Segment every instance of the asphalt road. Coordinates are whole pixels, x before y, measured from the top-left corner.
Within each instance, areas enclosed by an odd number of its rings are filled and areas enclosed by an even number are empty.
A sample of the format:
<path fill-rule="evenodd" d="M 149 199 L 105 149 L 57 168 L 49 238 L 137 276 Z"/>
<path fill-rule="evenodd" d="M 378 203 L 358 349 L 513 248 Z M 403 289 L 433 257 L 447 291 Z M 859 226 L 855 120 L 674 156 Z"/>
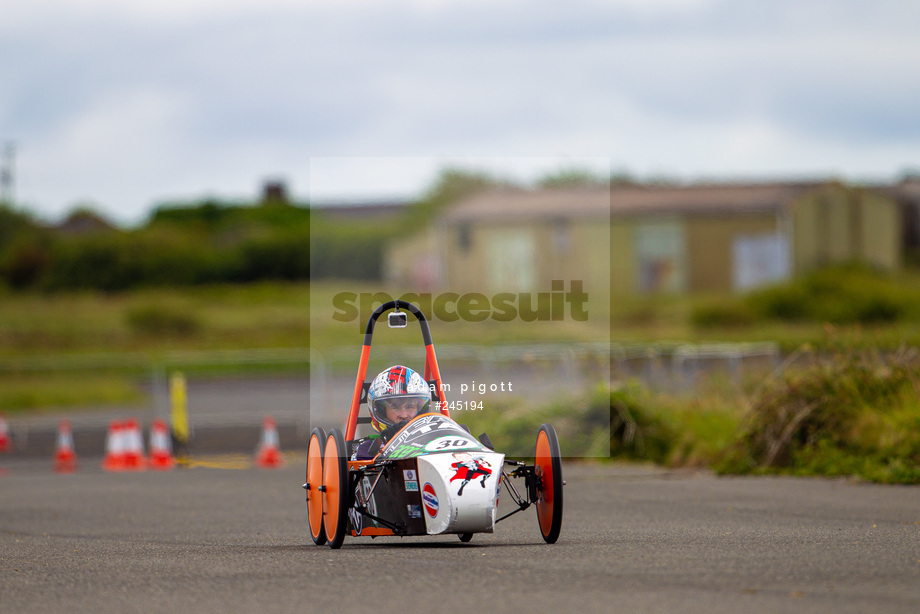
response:
<path fill-rule="evenodd" d="M 470 544 L 461 544 L 456 537 L 347 539 L 341 551 L 312 545 L 306 531 L 301 453 L 282 470 L 196 468 L 165 473 L 106 474 L 87 458 L 76 475 L 53 474 L 48 462 L 31 459 L 0 463 L 0 612 L 444 612 L 732 612 L 920 612 L 920 489 L 820 480 L 714 477 L 705 473 L 672 473 L 621 465 L 566 465 L 565 520 L 558 544 L 543 545 L 532 509 L 501 523 L 493 535 L 476 535 Z"/>

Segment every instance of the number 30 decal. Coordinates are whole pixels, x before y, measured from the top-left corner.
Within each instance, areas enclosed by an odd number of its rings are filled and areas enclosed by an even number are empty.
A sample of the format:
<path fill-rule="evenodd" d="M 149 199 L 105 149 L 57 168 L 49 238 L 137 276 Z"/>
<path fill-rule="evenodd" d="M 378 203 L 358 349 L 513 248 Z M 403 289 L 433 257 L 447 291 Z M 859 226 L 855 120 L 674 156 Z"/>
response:
<path fill-rule="evenodd" d="M 442 437 L 430 442 L 425 446 L 425 450 L 432 451 L 457 450 L 478 447 L 476 443 L 466 438 L 446 437 Z"/>

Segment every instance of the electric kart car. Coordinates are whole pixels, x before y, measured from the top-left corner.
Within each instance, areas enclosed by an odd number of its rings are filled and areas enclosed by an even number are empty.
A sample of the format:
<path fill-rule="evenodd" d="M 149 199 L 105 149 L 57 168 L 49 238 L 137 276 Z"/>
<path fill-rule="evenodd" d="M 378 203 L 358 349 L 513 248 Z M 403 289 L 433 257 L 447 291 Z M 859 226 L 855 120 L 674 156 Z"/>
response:
<path fill-rule="evenodd" d="M 563 512 L 563 479 L 558 438 L 551 424 L 543 424 L 537 433 L 533 465 L 508 459 L 496 450 L 484 432 L 478 439 L 450 417 L 428 323 L 420 308 L 398 299 L 379 306 L 368 319 L 351 405 L 343 432 L 334 427 L 327 435 L 321 427 L 314 428 L 309 439 L 305 484 L 309 531 L 315 544 L 340 548 L 346 536 L 401 536 L 457 534 L 462 542 L 469 542 L 475 533 L 491 533 L 497 523 L 534 504 L 541 534 L 546 543 L 555 543 L 560 534 Z M 405 328 L 408 312 L 417 318 L 425 344 L 425 374 L 435 411 L 413 417 L 381 447 L 371 460 L 351 460 L 359 440 L 354 439 L 357 425 L 371 422 L 370 417 L 358 417 L 361 404 L 366 402 L 370 384 L 365 381 L 374 327 L 381 314 L 388 312 L 391 328 Z M 498 518 L 498 500 L 503 483 L 516 509 Z M 515 487 L 513 479 L 523 483 L 521 490 Z"/>

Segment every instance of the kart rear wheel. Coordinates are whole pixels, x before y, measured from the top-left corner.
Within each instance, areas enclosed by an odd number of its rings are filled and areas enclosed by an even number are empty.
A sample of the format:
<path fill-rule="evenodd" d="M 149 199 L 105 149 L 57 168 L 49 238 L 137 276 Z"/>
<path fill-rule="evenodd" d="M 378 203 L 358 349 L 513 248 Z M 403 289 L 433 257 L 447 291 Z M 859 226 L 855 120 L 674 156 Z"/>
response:
<path fill-rule="evenodd" d="M 557 436 L 554 427 L 548 423 L 542 425 L 537 436 L 535 454 L 535 472 L 539 480 L 535 504 L 541 533 L 546 543 L 552 544 L 556 542 L 560 534 L 563 514 L 563 484 L 560 449 Z"/>
<path fill-rule="evenodd" d="M 458 536 L 460 541 L 464 543 L 467 543 L 471 541 L 473 537 L 473 533 L 459 533 Z"/>
<path fill-rule="evenodd" d="M 348 468 L 344 438 L 340 430 L 332 429 L 327 437 L 324 454 L 323 467 L 323 519 L 325 532 L 330 547 L 334 549 L 340 548 L 343 543 L 347 526 L 347 510 L 349 506 L 348 479 Z"/>
<path fill-rule="evenodd" d="M 327 540 L 323 522 L 323 494 L 319 489 L 322 484 L 323 476 L 323 460 L 326 438 L 323 428 L 315 427 L 312 432 L 309 442 L 306 466 L 306 479 L 307 489 L 306 493 L 308 520 L 310 533 L 315 544 L 320 546 L 325 544 Z"/>

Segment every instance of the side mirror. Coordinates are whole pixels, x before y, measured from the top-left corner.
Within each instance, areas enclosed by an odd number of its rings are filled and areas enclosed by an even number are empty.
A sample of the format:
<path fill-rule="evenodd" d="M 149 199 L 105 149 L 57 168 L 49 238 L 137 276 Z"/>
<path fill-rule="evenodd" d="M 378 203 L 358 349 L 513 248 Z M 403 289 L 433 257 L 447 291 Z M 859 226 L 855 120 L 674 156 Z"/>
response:
<path fill-rule="evenodd" d="M 404 312 L 390 312 L 388 315 L 388 324 L 390 328 L 406 328 L 408 321 L 407 314 Z"/>

